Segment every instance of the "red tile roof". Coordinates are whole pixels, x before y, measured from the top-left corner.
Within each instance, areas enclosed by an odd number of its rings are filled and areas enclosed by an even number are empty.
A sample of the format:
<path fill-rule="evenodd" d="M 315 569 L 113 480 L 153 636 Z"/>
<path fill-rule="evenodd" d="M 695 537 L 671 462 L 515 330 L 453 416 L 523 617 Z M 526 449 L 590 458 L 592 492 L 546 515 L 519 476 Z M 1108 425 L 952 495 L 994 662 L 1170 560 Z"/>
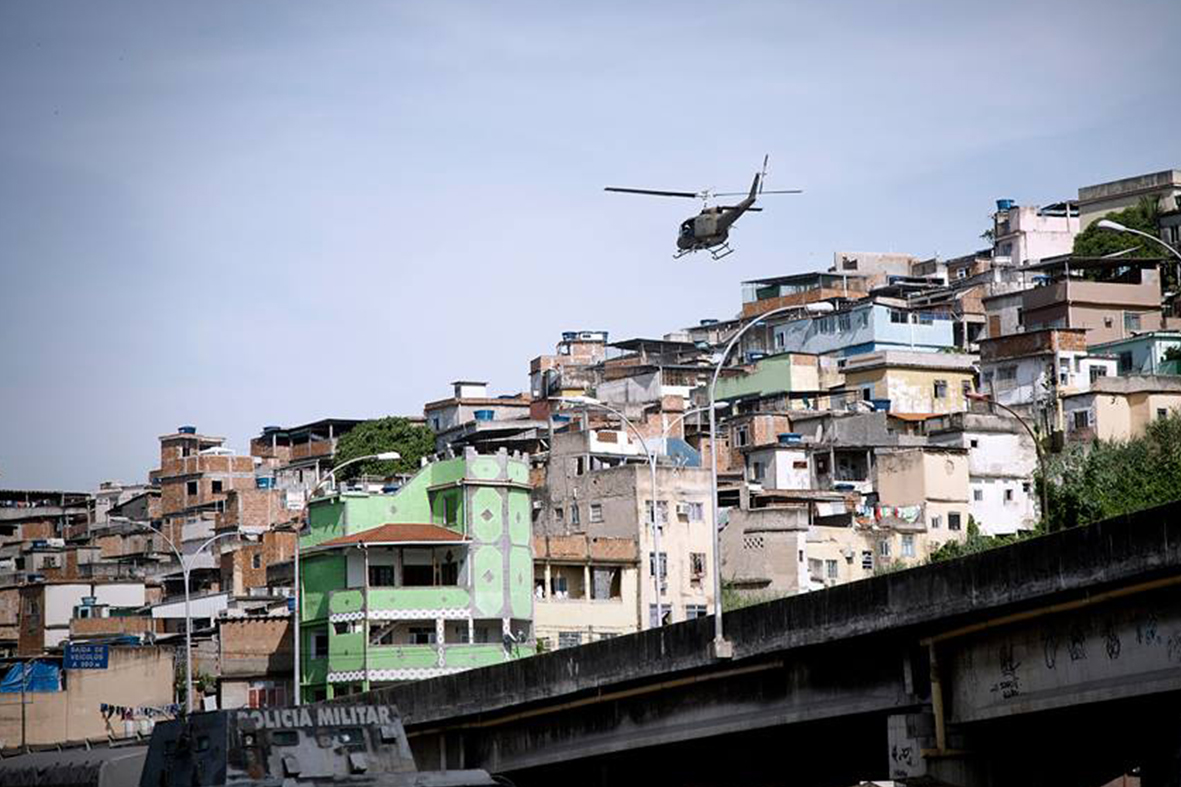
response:
<path fill-rule="evenodd" d="M 452 542 L 470 540 L 460 533 L 442 526 L 431 524 L 407 523 L 388 523 L 365 531 L 329 540 L 319 545 L 324 547 L 345 546 L 362 543 L 371 544 L 438 542 Z"/>

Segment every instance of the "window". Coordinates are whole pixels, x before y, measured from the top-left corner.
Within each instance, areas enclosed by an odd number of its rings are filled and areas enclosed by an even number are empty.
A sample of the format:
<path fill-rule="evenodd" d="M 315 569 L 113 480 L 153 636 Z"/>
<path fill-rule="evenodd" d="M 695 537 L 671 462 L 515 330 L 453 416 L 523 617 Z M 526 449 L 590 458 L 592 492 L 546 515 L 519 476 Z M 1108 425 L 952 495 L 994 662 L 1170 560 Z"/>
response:
<path fill-rule="evenodd" d="M 708 612 L 707 606 L 703 604 L 688 604 L 685 606 L 686 620 L 691 620 L 707 616 Z"/>
<path fill-rule="evenodd" d="M 369 568 L 369 586 L 391 587 L 395 585 L 394 568 L 392 565 L 371 565 Z"/>
<path fill-rule="evenodd" d="M 941 528 L 942 524 L 942 519 L 941 515 L 933 515 L 930 520 L 930 528 L 933 530 L 937 530 Z"/>
<path fill-rule="evenodd" d="M 690 572 L 693 578 L 699 578 L 705 575 L 706 569 L 706 557 L 705 553 L 690 553 Z"/>
<path fill-rule="evenodd" d="M 980 489 L 973 489 L 973 500 L 979 502 L 983 500 L 983 491 Z"/>
<path fill-rule="evenodd" d="M 1090 424 L 1089 422 L 1090 410 L 1078 410 L 1073 412 L 1072 417 L 1073 429 L 1084 429 L 1088 428 Z"/>
<path fill-rule="evenodd" d="M 565 513 L 563 507 L 554 507 L 554 517 L 557 522 L 564 522 L 565 518 Z"/>
<path fill-rule="evenodd" d="M 887 539 L 883 539 L 878 542 L 878 553 L 880 557 L 889 557 L 891 553 L 891 542 Z"/>
<path fill-rule="evenodd" d="M 970 439 L 969 443 L 970 447 L 974 449 L 979 447 L 979 440 L 977 439 Z"/>
<path fill-rule="evenodd" d="M 749 444 L 750 440 L 749 431 L 749 427 L 745 426 L 739 426 L 736 431 L 736 442 L 739 447 L 743 447 Z"/>
<path fill-rule="evenodd" d="M 838 315 L 838 330 L 844 332 L 851 330 L 851 317 L 847 314 Z"/>
<path fill-rule="evenodd" d="M 334 635 L 345 635 L 359 632 L 360 621 L 339 621 L 334 623 L 333 624 Z"/>
<path fill-rule="evenodd" d="M 662 526 L 668 524 L 668 501 L 664 500 L 658 500 L 656 506 L 656 516 L 657 524 Z M 652 501 L 649 500 L 645 502 L 645 522 L 650 523 L 652 520 Z"/>
<path fill-rule="evenodd" d="M 829 579 L 838 579 L 838 561 L 834 559 L 827 559 L 825 562 L 825 567 L 826 577 Z"/>
<path fill-rule="evenodd" d="M 957 531 L 961 529 L 961 515 L 957 512 L 950 512 L 948 515 L 948 530 Z"/>
<path fill-rule="evenodd" d="M 842 270 L 849 271 L 854 271 L 858 269 L 858 259 L 850 259 L 846 257 L 842 257 L 842 265 L 841 263 Z"/>
<path fill-rule="evenodd" d="M 944 399 L 947 395 L 947 380 L 936 379 L 934 382 L 934 397 L 937 399 Z"/>
<path fill-rule="evenodd" d="M 1132 352 L 1128 351 L 1120 352 L 1118 357 L 1119 371 L 1121 373 L 1127 373 L 1131 371 L 1133 367 L 1133 357 Z"/>
<path fill-rule="evenodd" d="M 764 481 L 766 472 L 765 462 L 755 461 L 752 462 L 751 481 L 757 483 L 761 483 Z"/>
<path fill-rule="evenodd" d="M 654 627 L 658 625 L 666 625 L 672 622 L 673 611 L 671 603 L 661 603 L 662 618 L 659 622 L 657 619 L 657 604 L 649 604 L 649 623 L 650 627 Z"/>
<path fill-rule="evenodd" d="M 417 645 L 428 645 L 435 644 L 436 640 L 436 629 L 433 627 L 410 627 L 408 630 L 410 644 Z"/>
<path fill-rule="evenodd" d="M 865 549 L 861 554 L 861 566 L 863 570 L 872 571 L 874 566 L 873 552 Z"/>
<path fill-rule="evenodd" d="M 329 648 L 328 642 L 329 640 L 328 633 L 326 632 L 317 632 L 312 635 L 311 640 L 310 657 L 314 659 L 327 657 Z"/>
<path fill-rule="evenodd" d="M 685 508 L 689 520 L 695 522 L 704 521 L 704 507 L 702 502 L 686 502 L 682 504 Z"/>
<path fill-rule="evenodd" d="M 901 557 L 915 557 L 915 545 L 914 536 L 910 534 L 904 534 L 901 538 Z"/>
<path fill-rule="evenodd" d="M 1004 502 L 1009 503 L 1014 502 L 1014 490 L 1010 488 L 1004 489 Z"/>
<path fill-rule="evenodd" d="M 589 506 L 589 521 L 592 523 L 600 523 L 603 521 L 602 510 L 602 505 L 598 503 L 591 503 Z"/>
<path fill-rule="evenodd" d="M 1165 408 L 1156 408 L 1156 414 L 1157 420 L 1166 420 L 1168 417 L 1168 410 Z"/>
<path fill-rule="evenodd" d="M 961 383 L 961 388 L 964 398 L 968 398 L 968 397 L 972 392 L 972 382 L 969 380 L 963 380 Z"/>
<path fill-rule="evenodd" d="M 1129 332 L 1134 331 L 1139 331 L 1141 328 L 1141 315 L 1137 313 L 1124 312 L 1124 330 Z"/>
<path fill-rule="evenodd" d="M 567 598 L 569 594 L 568 589 L 568 578 L 560 574 L 554 574 L 551 579 L 554 598 Z"/>
<path fill-rule="evenodd" d="M 259 553 L 252 554 L 251 563 L 253 569 L 260 569 L 262 566 L 261 554 Z"/>
<path fill-rule="evenodd" d="M 667 578 L 668 568 L 667 552 L 660 552 L 660 574 L 662 579 Z M 653 576 L 655 573 L 655 553 L 649 551 L 649 576 Z"/>
<path fill-rule="evenodd" d="M 582 645 L 582 633 L 575 631 L 559 632 L 558 639 L 558 649 L 576 647 Z"/>
<path fill-rule="evenodd" d="M 1102 366 L 1091 366 L 1089 374 L 1090 382 L 1094 383 L 1099 378 L 1107 376 L 1107 368 Z"/>
<path fill-rule="evenodd" d="M 570 508 L 570 521 L 572 525 L 576 525 L 580 524 L 580 515 L 579 508 L 577 504 L 573 504 Z"/>
<path fill-rule="evenodd" d="M 223 492 L 223 482 L 220 480 L 213 480 L 211 483 L 211 487 L 212 493 L 217 494 Z"/>
<path fill-rule="evenodd" d="M 900 324 L 906 324 L 908 321 L 907 314 L 902 311 L 894 309 L 890 309 L 890 319 L 891 323 Z"/>
<path fill-rule="evenodd" d="M 186 493 L 191 496 L 194 496 L 198 494 L 198 482 L 194 480 L 195 481 L 188 481 L 186 485 Z"/>
<path fill-rule="evenodd" d="M 1021 327 L 1024 323 L 1023 307 L 1016 307 L 1016 324 Z"/>

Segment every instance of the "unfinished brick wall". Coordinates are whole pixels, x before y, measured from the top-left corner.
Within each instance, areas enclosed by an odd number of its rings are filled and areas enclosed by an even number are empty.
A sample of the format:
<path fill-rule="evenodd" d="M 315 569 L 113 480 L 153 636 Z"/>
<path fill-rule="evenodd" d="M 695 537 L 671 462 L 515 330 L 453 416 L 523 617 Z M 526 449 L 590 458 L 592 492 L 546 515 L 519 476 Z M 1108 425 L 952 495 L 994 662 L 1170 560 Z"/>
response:
<path fill-rule="evenodd" d="M 292 625 L 289 617 L 257 619 L 225 619 L 219 624 L 220 664 L 221 676 L 253 676 L 289 672 L 292 664 Z"/>

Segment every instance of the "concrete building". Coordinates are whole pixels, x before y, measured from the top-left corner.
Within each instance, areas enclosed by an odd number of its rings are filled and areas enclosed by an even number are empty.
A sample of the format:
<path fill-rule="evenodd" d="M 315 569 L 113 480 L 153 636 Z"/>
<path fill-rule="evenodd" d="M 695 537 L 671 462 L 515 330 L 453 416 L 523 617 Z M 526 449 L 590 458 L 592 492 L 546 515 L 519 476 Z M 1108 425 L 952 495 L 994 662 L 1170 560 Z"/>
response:
<path fill-rule="evenodd" d="M 80 528 L 83 533 L 88 528 L 93 504 L 91 495 L 83 492 L 8 489 L 0 491 L 0 544 L 5 542 L 59 537 L 66 538 L 72 528 Z"/>
<path fill-rule="evenodd" d="M 1095 439 L 1110 440 L 1126 440 L 1142 436 L 1150 422 L 1164 418 L 1181 408 L 1181 377 L 1171 376 L 1133 375 L 1135 376 L 1113 376 L 1097 379 L 1088 391 L 1065 396 L 1062 401 L 1067 439 L 1076 442 L 1088 442 Z"/>
<path fill-rule="evenodd" d="M 897 554 L 888 546 L 879 550 L 879 557 L 907 559 L 928 553 L 949 540 L 964 540 L 970 511 L 968 450 L 929 446 L 892 449 L 875 453 L 875 485 L 880 505 L 889 508 L 894 518 L 908 524 L 925 524 L 925 529 L 916 528 L 913 548 L 900 541 Z M 913 523 L 912 518 L 916 508 L 920 510 Z"/>
<path fill-rule="evenodd" d="M 847 358 L 844 367 L 844 388 L 859 391 L 863 400 L 882 403 L 885 408 L 902 413 L 943 413 L 963 411 L 967 404 L 965 394 L 973 390 L 975 356 L 958 353 L 940 353 L 885 350 Z"/>
<path fill-rule="evenodd" d="M 748 363 L 732 367 L 727 367 L 719 378 L 716 390 L 717 400 L 721 401 L 771 397 L 786 393 L 817 393 L 840 385 L 841 378 L 834 359 L 803 353 L 779 353 L 758 358 Z"/>
<path fill-rule="evenodd" d="M 70 635 L 70 624 L 80 607 L 86 606 L 86 599 L 93 599 L 93 603 L 117 610 L 128 610 L 142 608 L 147 600 L 144 581 L 85 582 L 73 581 L 44 581 L 20 586 L 20 607 L 18 655 L 34 656 L 59 648 Z"/>
<path fill-rule="evenodd" d="M 147 493 L 150 489 L 149 485 L 143 484 L 126 484 L 116 481 L 105 481 L 100 483 L 99 488 L 93 495 L 94 505 L 91 521 L 91 527 L 100 527 L 106 523 L 112 509 L 117 509 L 124 504 Z"/>
<path fill-rule="evenodd" d="M 217 704 L 220 709 L 282 707 L 292 704 L 291 679 L 293 666 L 292 649 L 292 621 L 291 617 L 267 617 L 257 618 L 227 618 L 219 621 L 217 638 L 219 671 Z"/>
<path fill-rule="evenodd" d="M 640 629 L 640 564 L 636 539 L 589 535 L 585 534 L 534 536 L 534 622 L 539 650 L 576 646 L 589 642 L 635 632 Z"/>
<path fill-rule="evenodd" d="M 267 571 L 269 566 L 294 560 L 296 532 L 292 530 L 269 530 L 258 535 L 256 541 L 240 541 L 222 550 L 219 557 L 220 569 L 219 587 L 237 596 L 244 596 L 252 593 L 266 593 L 270 587 L 267 580 Z"/>
<path fill-rule="evenodd" d="M 983 296 L 981 301 L 986 317 L 986 327 L 984 332 L 978 339 L 986 338 L 994 339 L 1022 332 L 1025 328 L 1024 319 L 1024 308 L 1025 296 L 1022 289 Z"/>
<path fill-rule="evenodd" d="M 809 514 L 807 506 L 787 504 L 756 508 L 734 508 L 729 510 L 727 523 L 720 533 L 722 583 L 731 593 L 756 601 L 808 591 L 812 585 L 808 570 L 807 540 L 809 532 Z"/>
<path fill-rule="evenodd" d="M 684 466 L 664 457 L 657 468 L 657 494 L 653 495 L 649 465 L 638 447 L 621 432 L 600 431 L 557 433 L 540 483 L 535 490 L 534 537 L 583 535 L 593 538 L 620 538 L 635 542 L 641 565 L 637 629 L 656 626 L 656 583 L 657 559 L 650 523 L 653 497 L 661 541 L 659 564 L 661 601 L 667 623 L 704 616 L 712 602 L 712 546 L 709 471 L 700 466 Z"/>
<path fill-rule="evenodd" d="M 1011 200 L 998 200 L 993 229 L 993 259 L 998 264 L 1022 266 L 1048 258 L 1072 253 L 1074 238 L 1080 232 L 1078 204 L 1071 200 L 1042 207 L 1017 205 Z"/>
<path fill-rule="evenodd" d="M 1061 429 L 1057 401 L 1061 396 L 1087 391 L 1096 380 L 1116 373 L 1115 359 L 1090 354 L 1087 349 L 1085 328 L 1034 329 L 1024 333 L 982 340 L 980 357 L 981 391 L 1003 404 L 1031 408 L 1038 413 L 1043 428 Z"/>
<path fill-rule="evenodd" d="M 530 394 L 534 400 L 563 396 L 583 395 L 593 388 L 598 380 L 598 369 L 605 360 L 608 337 L 608 331 L 569 331 L 563 333 L 554 355 L 543 355 L 533 359 L 530 364 Z"/>
<path fill-rule="evenodd" d="M 785 352 L 846 357 L 890 349 L 903 349 L 922 352 L 933 352 L 954 347 L 953 323 L 949 315 L 910 310 L 905 301 L 893 299 L 879 299 L 872 301 L 862 301 L 832 313 L 790 321 L 774 328 L 774 352 Z"/>
<path fill-rule="evenodd" d="M 870 288 L 888 283 L 892 276 L 910 276 L 913 266 L 920 261 L 918 257 L 909 254 L 885 252 L 852 252 L 838 251 L 833 254 L 833 266 L 829 268 L 829 273 L 856 274 L 864 275 Z"/>
<path fill-rule="evenodd" d="M 858 273 L 808 273 L 744 281 L 742 285 L 742 318 L 749 319 L 772 310 L 792 306 L 799 306 L 833 300 L 855 300 L 866 296 L 869 288 L 867 277 Z"/>
<path fill-rule="evenodd" d="M 255 488 L 255 457 L 241 456 L 224 446 L 225 438 L 200 435 L 193 426 L 182 426 L 174 433 L 160 437 L 160 468 L 152 473 L 161 490 L 161 513 L 164 527 L 174 541 L 189 541 L 211 535 L 216 516 L 223 508 L 229 490 Z"/>
<path fill-rule="evenodd" d="M 1139 176 L 1135 176 L 1079 188 L 1078 197 L 1081 229 L 1085 229 L 1091 224 L 1109 213 L 1119 211 L 1137 204 L 1146 197 L 1157 201 L 1158 208 L 1162 213 L 1181 209 L 1181 170 L 1170 169 Z"/>
<path fill-rule="evenodd" d="M 1042 284 L 1023 291 L 1021 320 L 1027 330 L 1050 328 L 1086 328 L 1088 344 L 1100 344 L 1128 337 L 1143 331 L 1155 331 L 1166 327 L 1161 308 L 1161 288 L 1157 269 L 1160 259 L 1093 259 L 1068 257 L 1046 261 L 1026 268 L 1042 274 Z"/>
<path fill-rule="evenodd" d="M 428 464 L 393 494 L 340 492 L 311 501 L 307 533 L 301 537 L 302 571 L 301 683 L 306 700 L 329 699 L 388 683 L 452 673 L 533 653 L 533 565 L 528 464 L 506 453 L 483 457 L 470 450 L 462 457 Z"/>
<path fill-rule="evenodd" d="M 306 495 L 335 464 L 336 449 L 339 439 L 364 421 L 353 419 L 328 418 L 292 427 L 267 426 L 250 442 L 250 454 L 263 461 L 257 469 L 258 479 L 256 483 L 260 490 L 275 490 L 282 497 L 281 504 L 291 512 L 298 512 L 302 506 Z M 286 521 L 279 511 L 275 511 L 273 521 Z"/>
<path fill-rule="evenodd" d="M 1037 468 L 1037 452 L 1032 440 L 1022 425 L 1005 413 L 963 412 L 928 419 L 924 430 L 931 445 L 952 447 L 967 451 L 970 494 L 969 511 L 985 536 L 1007 535 L 1036 527 L 1039 519 L 1039 507 L 1033 474 Z"/>
<path fill-rule="evenodd" d="M 453 395 L 449 398 L 426 403 L 423 410 L 427 425 L 436 435 L 472 421 L 508 420 L 530 416 L 530 401 L 528 397 L 519 394 L 489 397 L 486 381 L 454 381 L 453 385 Z"/>
<path fill-rule="evenodd" d="M 1170 330 L 1149 332 L 1123 339 L 1090 346 L 1093 353 L 1116 357 L 1117 361 L 1117 372 L 1119 376 L 1168 374 L 1170 375 L 1181 374 L 1181 363 L 1175 357 L 1171 359 L 1167 357 L 1172 350 L 1174 354 L 1181 350 L 1181 331 Z"/>

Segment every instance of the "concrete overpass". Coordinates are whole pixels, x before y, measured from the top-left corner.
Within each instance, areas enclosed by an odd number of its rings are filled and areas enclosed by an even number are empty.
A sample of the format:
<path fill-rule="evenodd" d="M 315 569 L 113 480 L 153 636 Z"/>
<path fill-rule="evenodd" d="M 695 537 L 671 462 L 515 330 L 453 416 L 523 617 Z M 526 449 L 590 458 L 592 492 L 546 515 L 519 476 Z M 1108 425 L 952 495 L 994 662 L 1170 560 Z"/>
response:
<path fill-rule="evenodd" d="M 1095 785 L 1139 767 L 1144 787 L 1181 784 L 1181 503 L 941 564 L 927 566 L 727 613 L 725 624 L 735 657 L 721 662 L 710 657 L 713 619 L 706 618 L 428 681 L 395 686 L 374 693 L 401 709 L 420 767 L 486 768 L 521 785 L 851 785 L 869 779 L 960 785 Z"/>

